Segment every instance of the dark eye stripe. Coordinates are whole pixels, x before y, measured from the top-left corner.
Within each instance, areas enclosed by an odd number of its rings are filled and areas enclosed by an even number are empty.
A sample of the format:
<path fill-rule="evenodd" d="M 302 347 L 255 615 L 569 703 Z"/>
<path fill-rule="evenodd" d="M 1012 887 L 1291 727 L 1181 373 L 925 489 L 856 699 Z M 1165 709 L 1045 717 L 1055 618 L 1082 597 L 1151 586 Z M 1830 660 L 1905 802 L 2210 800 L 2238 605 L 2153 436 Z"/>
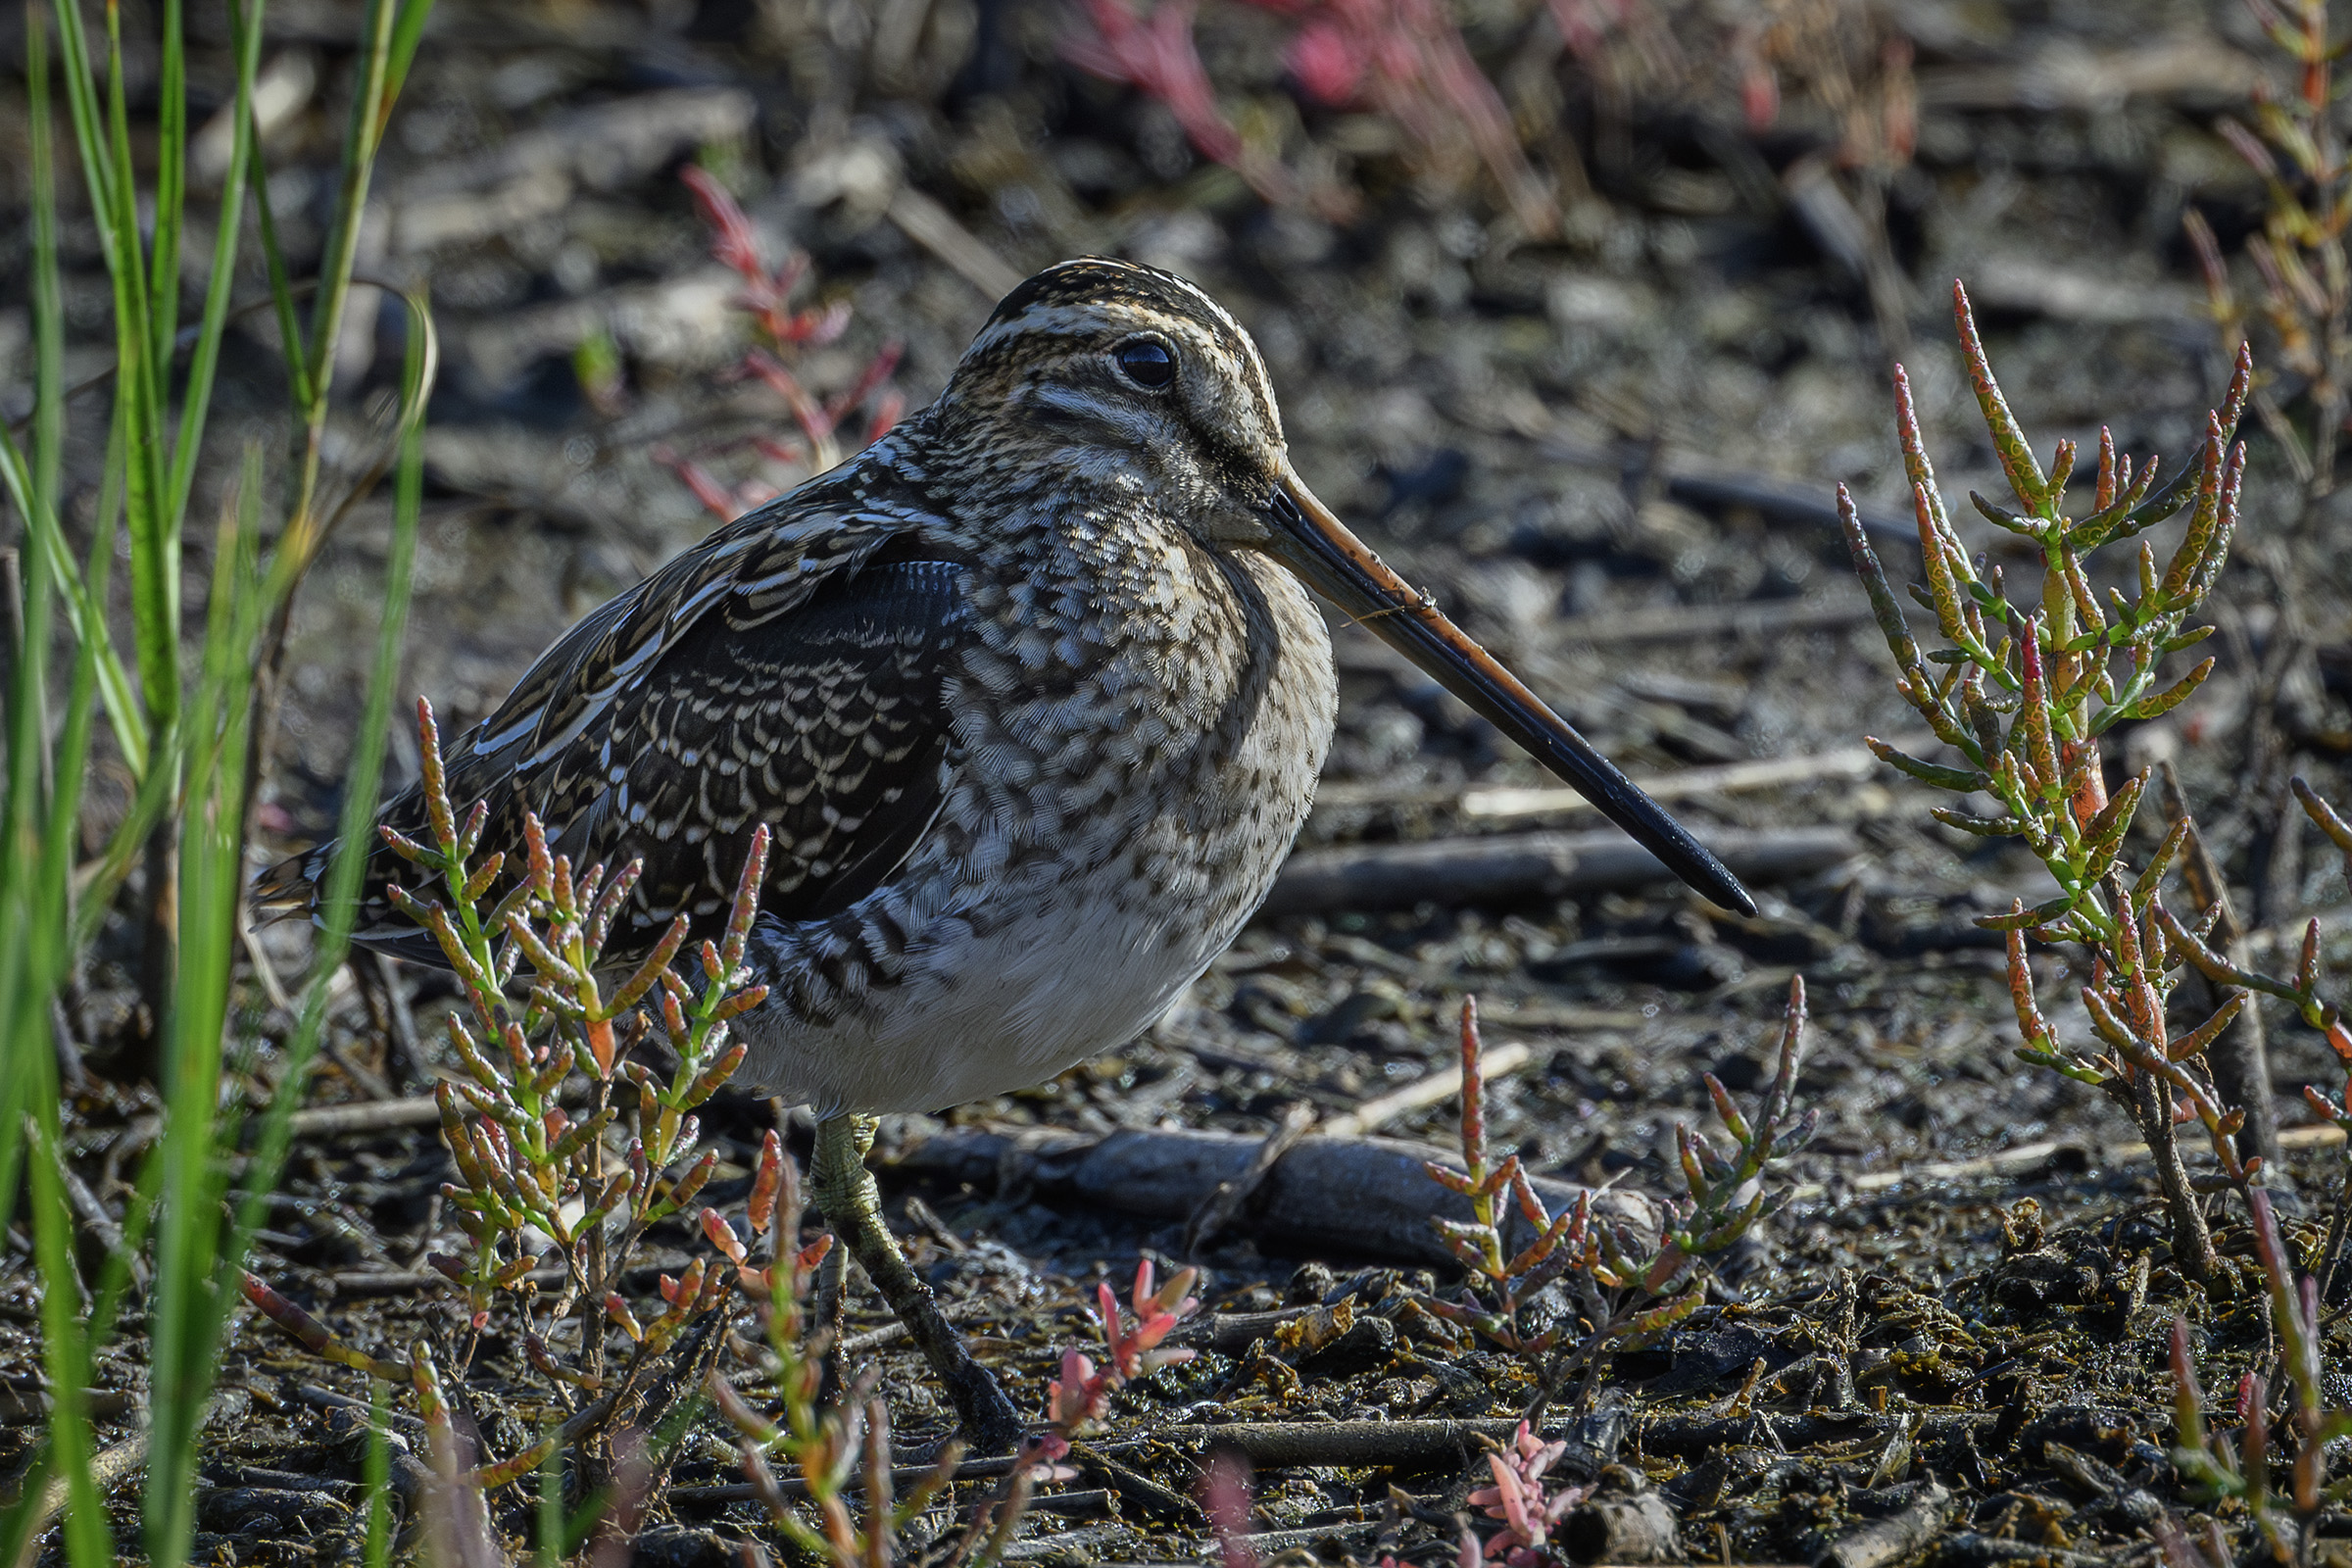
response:
<path fill-rule="evenodd" d="M 1122 371 L 1135 383 L 1148 389 L 1163 389 L 1173 382 L 1176 369 L 1174 357 L 1166 345 L 1152 339 L 1141 339 L 1124 345 L 1115 351 L 1114 357 Z"/>

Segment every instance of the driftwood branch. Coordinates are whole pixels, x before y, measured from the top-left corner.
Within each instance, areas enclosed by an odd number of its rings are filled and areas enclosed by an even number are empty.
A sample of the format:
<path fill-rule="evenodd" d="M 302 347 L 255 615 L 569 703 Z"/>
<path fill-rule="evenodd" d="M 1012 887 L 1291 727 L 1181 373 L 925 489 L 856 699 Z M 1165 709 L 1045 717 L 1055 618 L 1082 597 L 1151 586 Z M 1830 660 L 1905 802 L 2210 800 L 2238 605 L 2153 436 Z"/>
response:
<path fill-rule="evenodd" d="M 903 1147 L 888 1162 L 901 1173 L 990 1187 L 1006 1180 L 1027 1185 L 1042 1197 L 1161 1219 L 1184 1220 L 1224 1182 L 1243 1180 L 1263 1139 L 1218 1131 L 1122 1130 L 1108 1135 L 954 1128 Z M 1308 1136 L 1274 1164 L 1232 1228 L 1273 1247 L 1303 1247 L 1343 1255 L 1435 1264 L 1452 1262 L 1432 1222 L 1434 1218 L 1471 1219 L 1467 1200 L 1444 1190 L 1426 1174 L 1425 1161 L 1453 1162 L 1454 1156 L 1432 1146 L 1378 1138 L 1343 1139 Z M 1654 1237 L 1662 1218 L 1658 1205 L 1642 1194 L 1611 1189 L 1594 1195 L 1596 1213 Z M 1534 1187 L 1553 1212 L 1572 1205 L 1588 1189 L 1538 1177 Z"/>

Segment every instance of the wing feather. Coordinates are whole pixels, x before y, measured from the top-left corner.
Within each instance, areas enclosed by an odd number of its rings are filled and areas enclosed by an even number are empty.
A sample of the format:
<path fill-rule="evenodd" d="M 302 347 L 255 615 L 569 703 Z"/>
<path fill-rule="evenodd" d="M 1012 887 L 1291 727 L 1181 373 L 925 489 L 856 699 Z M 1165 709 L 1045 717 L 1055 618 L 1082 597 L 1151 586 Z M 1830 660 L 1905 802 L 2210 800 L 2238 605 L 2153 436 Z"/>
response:
<path fill-rule="evenodd" d="M 477 799 L 490 808 L 482 853 L 503 849 L 519 865 L 524 813 L 538 814 L 554 848 L 580 865 L 642 860 L 645 869 L 607 954 L 614 962 L 633 961 L 678 911 L 705 929 L 720 918 L 753 829 L 764 821 L 778 834 L 761 906 L 785 919 L 811 918 L 845 908 L 895 871 L 939 808 L 951 745 L 943 680 L 965 628 L 958 564 L 924 558 L 912 517 L 876 507 L 855 489 L 821 480 L 732 523 L 576 624 L 533 664 L 496 710 L 447 747 L 446 774 L 461 814 Z M 391 907 L 384 890 L 411 868 L 380 849 L 369 865 L 356 938 L 408 957 L 423 956 L 416 929 Z M 265 906 L 308 908 L 333 847 L 327 844 L 267 872 L 256 892 Z M 423 829 L 422 797 L 415 787 L 385 805 L 378 821 L 413 835 Z"/>

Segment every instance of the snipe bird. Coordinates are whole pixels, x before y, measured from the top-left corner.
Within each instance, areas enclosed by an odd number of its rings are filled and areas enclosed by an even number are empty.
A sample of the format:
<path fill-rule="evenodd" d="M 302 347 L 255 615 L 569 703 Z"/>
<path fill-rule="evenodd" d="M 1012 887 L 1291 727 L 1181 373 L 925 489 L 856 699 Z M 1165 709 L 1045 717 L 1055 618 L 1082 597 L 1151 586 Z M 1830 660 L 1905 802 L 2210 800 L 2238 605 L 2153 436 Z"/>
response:
<path fill-rule="evenodd" d="M 613 961 L 632 964 L 680 910 L 708 930 L 721 920 L 751 834 L 765 822 L 776 836 L 750 953 L 768 999 L 739 1023 L 749 1050 L 738 1080 L 810 1106 L 819 1123 L 811 1195 L 941 1374 L 970 1439 L 1002 1451 L 1020 1432 L 1017 1412 L 964 1348 L 889 1236 L 865 1160 L 879 1112 L 929 1111 L 1034 1084 L 1148 1027 L 1227 946 L 1264 898 L 1305 815 L 1333 732 L 1337 692 L 1329 631 L 1307 588 L 1375 632 L 1582 792 L 1689 884 L 1725 906 L 1754 907 L 1730 871 L 1321 505 L 1292 467 L 1270 379 L 1248 332 L 1191 282 L 1140 265 L 1086 258 L 1043 270 L 1002 301 L 936 401 L 845 464 L 727 525 L 576 625 L 533 665 L 502 706 L 448 749 L 451 798 L 490 803 L 484 851 L 517 848 L 526 809 L 575 863 L 644 863 Z M 381 896 L 398 863 L 377 855 L 359 940 L 429 961 L 438 951 Z M 328 862 L 325 847 L 265 875 L 264 906 L 307 907 Z M 385 806 L 381 820 L 415 834 L 424 810 L 414 789 Z"/>

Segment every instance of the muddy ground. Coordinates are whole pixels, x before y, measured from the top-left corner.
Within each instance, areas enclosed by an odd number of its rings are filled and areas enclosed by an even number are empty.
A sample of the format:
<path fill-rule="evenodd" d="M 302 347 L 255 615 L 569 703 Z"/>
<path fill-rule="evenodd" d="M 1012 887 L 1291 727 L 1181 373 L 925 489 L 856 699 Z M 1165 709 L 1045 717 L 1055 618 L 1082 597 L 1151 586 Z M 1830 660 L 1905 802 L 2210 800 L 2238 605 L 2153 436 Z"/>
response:
<path fill-rule="evenodd" d="M 920 1151 L 989 1131 L 1208 1128 L 1263 1136 L 1299 1102 L 1328 1120 L 1448 1065 L 1463 993 L 1528 1063 L 1494 1089 L 1494 1138 L 1544 1176 L 1675 1195 L 1674 1126 L 1709 1118 L 1699 1072 L 1755 1095 L 1792 974 L 1813 1004 L 1801 1093 L 1821 1131 L 1775 1180 L 1786 1196 L 1683 1330 L 1546 1415 L 1574 1446 L 1561 1469 L 1662 1497 L 1693 1561 L 1810 1562 L 1870 1519 L 1933 1517 L 1899 1554 L 1952 1563 L 2150 1561 L 2155 1514 L 2197 1508 L 2172 1470 L 2165 1335 L 2189 1312 L 2217 1389 L 2265 1354 L 2260 1304 L 2183 1290 L 2129 1122 L 2087 1088 L 2018 1063 L 1997 944 L 1970 916 L 2046 895 L 2031 860 L 1931 823 L 1928 792 L 1852 757 L 1861 736 L 1913 733 L 1826 505 L 1840 480 L 1881 519 L 1890 565 L 1915 568 L 1887 372 L 1905 363 L 1949 494 L 2001 486 L 1951 344 L 1949 282 L 1973 289 L 2002 379 L 2029 430 L 2186 457 L 2226 371 L 2180 218 L 2194 205 L 2233 256 L 2261 214 L 2262 187 L 2214 131 L 2278 65 L 2238 8 L 2222 4 L 1635 7 L 1652 29 L 1565 56 L 1539 7 L 1471 7 L 1471 44 L 1511 94 L 1564 216 L 1556 238 L 1530 240 L 1481 177 L 1434 172 L 1386 118 L 1298 107 L 1277 57 L 1281 18 L 1220 2 L 1200 15 L 1200 48 L 1228 100 L 1276 117 L 1291 157 L 1357 192 L 1353 212 L 1272 206 L 1190 149 L 1169 111 L 1056 55 L 1074 17 L 1042 3 L 443 4 L 393 128 L 363 270 L 431 287 L 446 358 L 426 442 L 429 487 L 404 687 L 468 725 L 562 627 L 712 525 L 667 460 L 687 457 L 728 485 L 787 486 L 803 473 L 749 445 L 786 423 L 772 393 L 733 375 L 746 329 L 676 172 L 694 157 L 735 188 L 775 252 L 809 256 L 808 298 L 850 306 L 847 333 L 797 367 L 819 392 L 842 389 L 890 341 L 908 407 L 936 393 L 1004 280 L 1070 254 L 1110 251 L 1197 277 L 1256 334 L 1308 482 L 1637 777 L 1809 758 L 1775 783 L 1686 792 L 1675 808 L 1697 826 L 1825 838 L 1740 921 L 1658 885 L 1349 908 L 1301 895 L 1255 924 L 1149 1036 L 1033 1091 L 885 1128 L 895 1225 L 1031 1410 L 1096 1279 L 1184 1257 L 1184 1222 L 1068 1199 L 1016 1158 L 968 1169 Z M 1508 1358 L 1459 1344 L 1403 1303 L 1431 1286 L 1426 1236 L 1348 1250 L 1259 1235 L 1249 1209 L 1202 1248 L 1203 1355 L 1127 1395 L 1101 1451 L 1027 1519 L 1014 1555 L 1045 1562 L 1190 1560 L 1210 1547 L 1191 1494 L 1214 1423 L 1317 1422 L 1295 1449 L 1260 1448 L 1251 1525 L 1259 1557 L 1449 1559 L 1485 1436 L 1452 1427 L 1370 1463 L 1362 1432 L 1516 1416 L 1531 1394 Z M 2302 841 L 2288 774 L 2343 799 L 2352 657 L 2341 506 L 2303 502 L 2278 447 L 2256 430 L 2239 559 L 2217 593 L 2219 671 L 2195 701 L 2111 746 L 2111 772 L 2173 759 L 2261 944 L 2344 902 L 2340 864 Z M 409 1275 L 453 1238 L 435 1195 L 448 1159 L 428 1127 L 303 1140 L 256 1267 L 364 1345 L 452 1332 L 454 1308 Z M 1535 765 L 1357 628 L 1341 627 L 1342 728 L 1302 848 L 1597 827 L 1589 812 L 1497 810 L 1485 791 L 1541 786 Z M 352 1558 L 359 1446 L 330 1396 L 366 1389 L 248 1319 L 228 1347 L 199 1555 L 271 1563 Z M 359 505 L 301 594 L 257 864 L 331 822 L 381 583 L 389 509 Z M 318 247 L 356 9 L 271 5 L 270 190 L 298 265 Z M 1771 128 L 1743 120 L 1732 44 L 1750 9 L 1851 62 L 1863 103 L 1889 41 L 1911 48 L 1917 146 L 1907 159 L 1841 167 L 1852 133 L 1819 58 L 1793 56 Z M 398 1006 L 347 990 L 315 1104 L 414 1097 L 441 1067 L 438 976 L 397 969 Z M 645 1553 L 713 1563 L 763 1529 L 710 1421 L 683 1447 Z M 265 318 L 232 334 L 209 496 L 244 436 L 281 441 Z M 94 1195 L 113 1205 L 150 1097 L 97 1076 L 72 1132 Z M 398 371 L 398 315 L 365 290 L 348 350 L 347 472 L 377 450 L 368 399 Z M 0 161 L 0 394 L 25 380 L 22 158 Z M 91 958 L 74 1017 L 95 1067 L 129 1027 L 129 924 Z M 510 1452 L 547 1406 L 510 1346 L 492 1342 L 473 1412 L 491 1448 Z M 906 1347 L 869 1350 L 909 1456 L 951 1424 L 944 1401 Z M 14 1246 L 0 1264 L 0 1353 L 23 1420 L 37 1379 L 27 1260 Z M 2281 1124 L 2308 1122 L 2298 1090 L 2338 1073 L 2321 1040 L 2278 1011 L 2268 1028 Z M 69 223 L 74 375 L 107 362 L 94 230 Z M 2325 1223 L 2342 1155 L 2306 1144 L 2284 1187 L 2298 1226 Z M 710 1125 L 739 1186 L 769 1108 L 728 1097 Z M 105 1364 L 110 1434 L 129 1432 L 141 1377 L 136 1333 Z M 1238 1314 L 1343 1306 L 1362 1333 L 1290 1335 Z M 1438 1100 L 1379 1131 L 1446 1145 L 1454 1103 Z M 616 383 L 583 387 L 582 344 L 616 355 Z M 306 938 L 278 927 L 264 950 L 291 980 Z M 2047 1005 L 2068 994 L 2065 954 L 2035 955 Z M 81 418 L 75 469 L 95 488 L 97 419 Z M 2216 1202 L 2226 1252 L 2250 1256 L 2241 1215 Z M 0 137 L 22 137 L 21 78 L 9 77 Z M 217 37 L 194 67 L 200 91 L 226 80 Z M 414 735 L 396 725 L 393 775 L 414 776 Z M 101 780 L 92 842 L 122 792 Z M 190 539 L 192 606 L 210 558 Z M 0 1427 L 11 1460 L 35 1429 Z"/>

